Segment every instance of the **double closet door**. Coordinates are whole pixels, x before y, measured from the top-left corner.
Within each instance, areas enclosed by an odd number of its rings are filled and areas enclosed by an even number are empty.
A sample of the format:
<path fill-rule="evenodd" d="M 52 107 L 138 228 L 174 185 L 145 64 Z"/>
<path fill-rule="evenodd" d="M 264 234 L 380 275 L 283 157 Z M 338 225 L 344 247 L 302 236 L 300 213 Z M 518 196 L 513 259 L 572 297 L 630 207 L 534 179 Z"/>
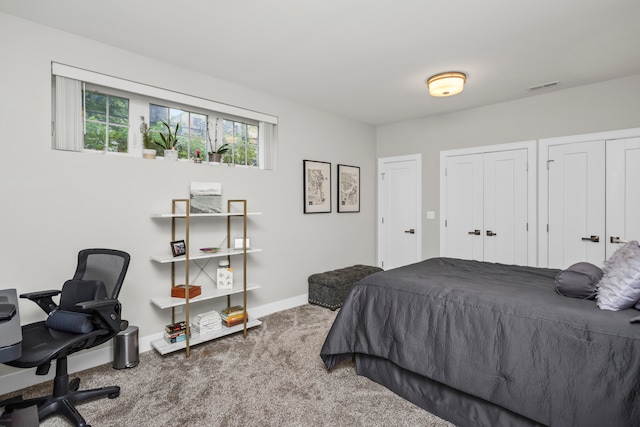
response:
<path fill-rule="evenodd" d="M 586 261 L 599 266 L 627 240 L 640 240 L 640 149 L 640 134 L 637 129 L 610 133 L 541 140 L 540 151 L 540 192 L 541 202 L 540 265 L 552 268 L 565 268 L 576 262 Z M 624 137 L 635 133 L 639 136 Z"/>
<path fill-rule="evenodd" d="M 535 213 L 534 177 L 528 166 L 535 153 L 535 146 L 532 142 L 485 147 L 478 147 L 471 150 L 449 150 L 441 153 L 441 217 L 440 256 L 512 264 L 535 265 L 535 243 L 535 235 L 532 218 Z"/>

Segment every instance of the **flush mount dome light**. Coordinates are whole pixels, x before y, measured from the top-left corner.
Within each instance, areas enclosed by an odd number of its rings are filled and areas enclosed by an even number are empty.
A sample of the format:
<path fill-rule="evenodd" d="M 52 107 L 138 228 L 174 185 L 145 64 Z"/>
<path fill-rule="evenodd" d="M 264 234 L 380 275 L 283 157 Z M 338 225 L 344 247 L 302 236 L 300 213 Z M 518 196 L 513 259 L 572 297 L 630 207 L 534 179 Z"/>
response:
<path fill-rule="evenodd" d="M 443 97 L 455 95 L 462 92 L 466 79 L 466 74 L 459 72 L 447 72 L 434 75 L 427 80 L 430 95 L 437 97 Z"/>

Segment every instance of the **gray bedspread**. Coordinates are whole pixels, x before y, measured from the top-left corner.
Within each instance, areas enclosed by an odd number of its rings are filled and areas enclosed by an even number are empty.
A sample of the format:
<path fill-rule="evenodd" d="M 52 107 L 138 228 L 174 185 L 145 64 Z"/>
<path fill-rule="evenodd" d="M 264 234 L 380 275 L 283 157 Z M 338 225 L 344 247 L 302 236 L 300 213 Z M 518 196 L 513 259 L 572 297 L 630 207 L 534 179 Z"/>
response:
<path fill-rule="evenodd" d="M 349 294 L 328 335 L 320 355 L 328 369 L 356 353 L 384 358 L 407 370 L 493 403 L 543 424 L 553 426 L 640 426 L 640 325 L 628 321 L 640 313 L 632 309 L 616 312 L 600 310 L 594 301 L 564 297 L 555 292 L 554 279 L 558 270 L 496 264 L 445 258 L 434 258 L 412 265 L 371 275 L 358 282 Z"/>

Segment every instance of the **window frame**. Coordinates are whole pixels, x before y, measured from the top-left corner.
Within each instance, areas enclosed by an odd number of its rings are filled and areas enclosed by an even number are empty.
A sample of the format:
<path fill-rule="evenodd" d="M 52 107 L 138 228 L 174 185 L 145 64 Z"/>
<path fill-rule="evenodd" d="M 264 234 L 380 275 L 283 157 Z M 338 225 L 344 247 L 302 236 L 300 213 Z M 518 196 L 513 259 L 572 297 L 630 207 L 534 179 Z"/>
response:
<path fill-rule="evenodd" d="M 82 86 L 82 96 L 84 101 L 84 90 L 90 90 L 109 95 L 127 98 L 129 102 L 129 124 L 127 153 L 114 152 L 106 150 L 102 151 L 84 149 L 84 135 L 81 136 L 81 148 L 76 146 L 70 148 L 57 145 L 59 140 L 55 125 L 54 129 L 52 149 L 78 151 L 122 156 L 141 157 L 144 149 L 139 129 L 141 115 L 149 124 L 150 112 L 149 104 L 154 104 L 205 115 L 208 117 L 209 131 L 206 135 L 205 148 L 208 154 L 216 140 L 221 140 L 215 136 L 215 123 L 220 119 L 239 121 L 248 124 L 258 125 L 258 144 L 259 154 L 256 158 L 259 165 L 236 165 L 268 170 L 275 168 L 278 118 L 275 116 L 170 90 L 58 63 L 51 61 L 52 75 L 78 81 Z M 61 132 L 63 138 L 70 136 L 72 140 L 78 139 L 77 133 Z M 57 121 L 56 102 L 52 103 L 54 110 L 52 116 Z M 84 104 L 81 118 L 84 124 Z M 68 127 L 67 122 L 63 122 L 63 127 Z M 180 159 L 180 161 L 189 161 L 192 159 Z M 53 78 L 54 86 L 57 79 Z"/>

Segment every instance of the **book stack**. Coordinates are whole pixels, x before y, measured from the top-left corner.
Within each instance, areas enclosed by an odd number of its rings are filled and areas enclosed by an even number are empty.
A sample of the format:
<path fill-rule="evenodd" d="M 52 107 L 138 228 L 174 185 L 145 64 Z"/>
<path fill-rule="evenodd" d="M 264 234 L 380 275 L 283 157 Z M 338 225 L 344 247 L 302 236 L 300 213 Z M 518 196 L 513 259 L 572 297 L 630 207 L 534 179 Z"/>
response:
<path fill-rule="evenodd" d="M 223 310 L 220 315 L 222 320 L 222 325 L 227 327 L 231 327 L 243 323 L 246 317 L 248 321 L 248 313 L 245 312 L 243 306 L 231 306 L 233 307 L 228 307 Z"/>
<path fill-rule="evenodd" d="M 191 327 L 194 332 L 202 335 L 216 331 L 222 328 L 221 316 L 215 311 L 211 311 L 196 315 L 192 320 Z"/>
<path fill-rule="evenodd" d="M 186 333 L 187 325 L 185 321 L 181 321 L 173 324 L 166 325 L 164 335 L 164 339 L 170 344 L 180 342 L 186 340 Z"/>

